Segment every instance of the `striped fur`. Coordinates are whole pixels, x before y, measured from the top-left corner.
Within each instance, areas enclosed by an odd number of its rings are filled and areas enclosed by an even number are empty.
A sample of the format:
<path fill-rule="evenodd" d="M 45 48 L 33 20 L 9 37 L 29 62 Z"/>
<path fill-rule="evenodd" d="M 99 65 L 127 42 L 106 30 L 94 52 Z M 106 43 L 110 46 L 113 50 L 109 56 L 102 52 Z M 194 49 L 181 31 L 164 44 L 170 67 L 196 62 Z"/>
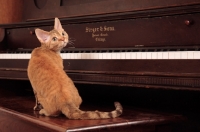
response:
<path fill-rule="evenodd" d="M 114 118 L 119 116 L 122 114 L 123 108 L 119 102 L 115 102 L 116 109 L 110 112 L 88 111 L 83 111 L 78 108 L 82 102 L 82 100 L 73 82 L 67 75 L 64 70 L 63 61 L 60 55 L 60 50 L 65 47 L 68 42 L 68 35 L 63 29 L 60 23 L 59 19 L 55 18 L 55 22 L 54 29 L 49 32 L 44 31 L 40 29 L 36 29 L 36 35 L 38 39 L 41 43 L 41 47 L 35 48 L 32 52 L 28 67 L 28 76 L 32 86 L 36 99 L 36 104 L 33 110 L 40 110 L 39 113 L 46 116 L 57 116 L 62 113 L 66 115 L 70 119 L 95 119 Z"/>

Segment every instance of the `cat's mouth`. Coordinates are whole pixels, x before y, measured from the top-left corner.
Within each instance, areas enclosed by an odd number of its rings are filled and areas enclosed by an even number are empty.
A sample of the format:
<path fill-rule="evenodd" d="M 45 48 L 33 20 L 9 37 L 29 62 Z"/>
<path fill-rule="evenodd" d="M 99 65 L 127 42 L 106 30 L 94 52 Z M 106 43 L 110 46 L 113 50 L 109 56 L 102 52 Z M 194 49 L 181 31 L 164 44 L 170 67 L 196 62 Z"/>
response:
<path fill-rule="evenodd" d="M 59 46 L 60 49 L 61 47 L 61 49 L 65 47 L 67 45 L 68 41 L 66 42 L 67 41 L 63 41 L 62 45 Z"/>

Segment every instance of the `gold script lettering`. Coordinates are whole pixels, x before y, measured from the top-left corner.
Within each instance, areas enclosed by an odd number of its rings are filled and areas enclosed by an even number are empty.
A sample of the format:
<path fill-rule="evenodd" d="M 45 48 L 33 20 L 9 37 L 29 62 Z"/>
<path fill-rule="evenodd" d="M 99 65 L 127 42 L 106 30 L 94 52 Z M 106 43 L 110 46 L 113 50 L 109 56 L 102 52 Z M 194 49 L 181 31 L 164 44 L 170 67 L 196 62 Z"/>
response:
<path fill-rule="evenodd" d="M 91 32 L 92 33 L 99 32 L 99 28 L 92 28 L 86 27 L 86 31 L 84 32 Z"/>
<path fill-rule="evenodd" d="M 109 37 L 109 32 L 114 32 L 115 31 L 115 27 L 113 26 L 108 26 L 104 25 L 106 26 L 94 27 L 90 28 L 92 27 L 86 27 L 85 30 L 86 33 L 91 33 L 91 37 L 94 38 L 95 41 L 98 42 L 105 42 L 107 37 Z"/>
<path fill-rule="evenodd" d="M 104 26 L 104 31 L 115 31 L 115 28 L 114 27 L 110 27 Z"/>

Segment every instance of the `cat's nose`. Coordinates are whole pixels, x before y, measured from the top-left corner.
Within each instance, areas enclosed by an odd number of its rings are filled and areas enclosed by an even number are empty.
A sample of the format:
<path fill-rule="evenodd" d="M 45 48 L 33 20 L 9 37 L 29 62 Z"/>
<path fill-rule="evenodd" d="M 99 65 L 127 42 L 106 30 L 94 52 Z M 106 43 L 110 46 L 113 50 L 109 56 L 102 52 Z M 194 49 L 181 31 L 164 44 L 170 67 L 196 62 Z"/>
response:
<path fill-rule="evenodd" d="M 64 41 L 66 39 L 63 37 L 58 39 L 60 41 Z"/>

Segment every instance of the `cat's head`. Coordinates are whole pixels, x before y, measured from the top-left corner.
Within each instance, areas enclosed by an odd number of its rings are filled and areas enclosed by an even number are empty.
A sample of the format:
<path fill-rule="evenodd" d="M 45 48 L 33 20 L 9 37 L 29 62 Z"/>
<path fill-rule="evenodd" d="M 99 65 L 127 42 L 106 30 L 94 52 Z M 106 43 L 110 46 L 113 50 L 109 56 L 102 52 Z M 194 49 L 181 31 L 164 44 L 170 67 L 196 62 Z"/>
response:
<path fill-rule="evenodd" d="M 64 30 L 62 27 L 62 26 L 58 18 L 55 18 L 55 20 L 54 29 L 52 31 L 48 32 L 40 29 L 36 29 L 35 32 L 38 39 L 41 43 L 42 47 L 46 47 L 44 48 L 48 49 L 58 52 L 64 47 L 66 46 L 69 40 L 68 39 L 68 35 Z"/>

